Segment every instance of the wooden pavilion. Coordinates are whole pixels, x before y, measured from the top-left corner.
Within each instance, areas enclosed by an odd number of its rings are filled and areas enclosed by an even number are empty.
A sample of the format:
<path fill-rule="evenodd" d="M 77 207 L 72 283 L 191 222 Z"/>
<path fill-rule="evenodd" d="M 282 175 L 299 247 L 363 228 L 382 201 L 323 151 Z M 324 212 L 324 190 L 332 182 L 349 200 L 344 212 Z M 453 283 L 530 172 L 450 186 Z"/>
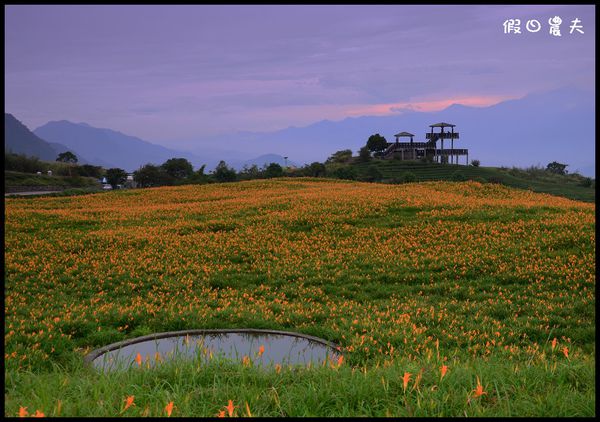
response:
<path fill-rule="evenodd" d="M 401 132 L 394 135 L 397 140 L 393 143 L 388 143 L 388 147 L 383 153 L 383 158 L 394 158 L 402 160 L 408 160 L 429 159 L 437 163 L 445 163 L 458 164 L 458 159 L 461 155 L 466 157 L 466 165 L 468 165 L 468 149 L 454 149 L 454 140 L 459 138 L 459 133 L 454 131 L 456 125 L 448 123 L 442 122 L 430 125 L 431 131 L 425 134 L 427 141 L 423 142 L 414 142 L 413 137 L 416 136 L 408 132 Z M 450 149 L 444 149 L 444 140 L 451 140 L 451 145 Z M 405 142 L 400 142 L 399 138 L 409 137 L 411 141 Z M 437 140 L 441 141 L 441 148 L 437 149 Z M 434 131 L 435 128 L 440 128 L 439 132 Z"/>

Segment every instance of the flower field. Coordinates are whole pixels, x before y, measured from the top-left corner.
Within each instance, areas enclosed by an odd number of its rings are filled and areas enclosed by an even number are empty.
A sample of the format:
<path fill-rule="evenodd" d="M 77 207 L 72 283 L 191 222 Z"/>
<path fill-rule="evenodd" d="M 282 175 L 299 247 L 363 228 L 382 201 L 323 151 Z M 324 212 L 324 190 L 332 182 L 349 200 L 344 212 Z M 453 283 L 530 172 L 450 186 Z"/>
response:
<path fill-rule="evenodd" d="M 595 414 L 595 205 L 493 184 L 436 182 L 390 185 L 314 179 L 275 179 L 211 185 L 194 185 L 123 191 L 74 197 L 6 199 L 5 206 L 5 416 L 17 416 L 25 407 L 32 416 L 38 410 L 47 416 L 123 415 L 163 415 L 183 416 L 254 416 L 359 415 L 380 416 L 561 415 L 590 416 Z M 209 367 L 194 380 L 178 381 L 180 368 L 102 376 L 80 366 L 83 354 L 106 344 L 151 333 L 195 328 L 268 328 L 306 333 L 338 343 L 346 354 L 343 363 L 332 368 L 313 368 L 292 375 L 284 370 L 266 374 L 242 365 Z M 317 390 L 324 401 L 309 402 Z M 217 374 L 229 374 L 230 378 L 216 381 Z M 169 385 L 156 384 L 161 376 Z"/>

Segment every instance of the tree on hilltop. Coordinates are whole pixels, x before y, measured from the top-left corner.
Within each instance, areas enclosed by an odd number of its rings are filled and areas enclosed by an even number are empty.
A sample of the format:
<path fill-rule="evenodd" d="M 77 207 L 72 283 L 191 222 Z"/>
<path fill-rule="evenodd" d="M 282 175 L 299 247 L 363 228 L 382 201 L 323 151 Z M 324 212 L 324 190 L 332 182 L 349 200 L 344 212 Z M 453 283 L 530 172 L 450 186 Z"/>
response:
<path fill-rule="evenodd" d="M 183 179 L 187 178 L 193 174 L 193 166 L 187 159 L 183 158 L 171 158 L 164 162 L 161 166 L 165 172 L 175 179 Z"/>
<path fill-rule="evenodd" d="M 378 133 L 374 134 L 369 137 L 366 145 L 369 150 L 373 152 L 379 152 L 384 151 L 387 147 L 387 140 L 382 136 Z"/>
<path fill-rule="evenodd" d="M 546 170 L 552 173 L 557 174 L 564 175 L 567 173 L 566 168 L 569 165 L 565 164 L 562 164 L 555 161 L 548 164 Z"/>
<path fill-rule="evenodd" d="M 78 160 L 75 154 L 74 154 L 70 151 L 65 151 L 67 152 L 59 153 L 57 158 L 56 161 L 59 162 L 69 163 L 73 163 L 73 164 L 78 162 Z"/>

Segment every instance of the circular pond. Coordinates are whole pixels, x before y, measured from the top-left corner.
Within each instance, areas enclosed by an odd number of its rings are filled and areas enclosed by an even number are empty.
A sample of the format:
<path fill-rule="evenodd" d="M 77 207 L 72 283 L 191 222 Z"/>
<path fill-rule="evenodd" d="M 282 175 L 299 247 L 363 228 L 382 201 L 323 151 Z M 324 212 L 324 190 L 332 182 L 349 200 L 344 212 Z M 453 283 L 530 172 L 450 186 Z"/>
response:
<path fill-rule="evenodd" d="M 336 363 L 342 355 L 338 346 L 326 340 L 302 334 L 281 331 L 250 329 L 238 329 L 236 330 L 190 330 L 155 334 L 136 338 L 112 344 L 96 350 L 86 356 L 85 361 L 100 371 L 110 371 L 135 367 L 152 367 L 161 362 L 176 359 L 190 359 L 199 358 L 205 361 L 215 358 L 222 358 L 250 362 L 258 366 L 281 365 L 321 365 L 329 362 Z"/>

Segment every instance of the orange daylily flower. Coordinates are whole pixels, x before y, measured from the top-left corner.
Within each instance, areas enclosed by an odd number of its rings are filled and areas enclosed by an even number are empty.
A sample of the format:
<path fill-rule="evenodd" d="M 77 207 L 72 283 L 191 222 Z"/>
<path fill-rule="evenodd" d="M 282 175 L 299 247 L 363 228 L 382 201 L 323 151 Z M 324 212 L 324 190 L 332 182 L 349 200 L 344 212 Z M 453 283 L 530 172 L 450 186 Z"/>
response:
<path fill-rule="evenodd" d="M 225 410 L 221 410 L 216 416 L 220 418 L 224 418 L 225 416 Z"/>
<path fill-rule="evenodd" d="M 127 409 L 132 405 L 134 404 L 134 396 L 132 395 L 133 396 L 128 396 L 125 400 L 126 403 L 124 408 L 123 411 Z"/>
<path fill-rule="evenodd" d="M 340 355 L 339 359 L 338 357 L 337 363 L 338 367 L 341 366 L 344 360 L 344 356 L 342 355 Z"/>
<path fill-rule="evenodd" d="M 265 349 L 263 345 L 262 344 L 259 348 L 258 355 L 259 357 L 264 353 Z"/>
<path fill-rule="evenodd" d="M 35 417 L 45 417 L 45 414 L 39 410 L 36 410 L 36 413 L 32 416 Z"/>
<path fill-rule="evenodd" d="M 474 397 L 478 397 L 488 393 L 484 391 L 482 386 L 478 377 L 477 378 L 477 386 L 474 391 Z"/>
<path fill-rule="evenodd" d="M 444 379 L 443 378 L 447 372 L 448 368 L 448 366 L 444 365 L 442 365 L 440 369 L 441 373 L 441 375 L 440 379 Z"/>
<path fill-rule="evenodd" d="M 173 409 L 173 400 L 166 405 L 165 410 L 166 412 L 168 417 L 170 417 Z"/>
<path fill-rule="evenodd" d="M 557 343 L 557 339 L 555 337 L 552 342 L 552 350 L 554 350 L 554 347 L 555 349 Z"/>
<path fill-rule="evenodd" d="M 228 401 L 228 406 L 226 408 L 227 411 L 229 416 L 231 417 L 233 416 L 234 408 L 233 401 L 231 400 Z"/>
<path fill-rule="evenodd" d="M 22 405 L 19 410 L 19 417 L 27 417 L 29 415 L 26 407 L 22 407 Z"/>
<path fill-rule="evenodd" d="M 568 359 L 569 358 L 568 353 L 569 351 L 567 347 L 563 347 L 562 351 L 565 356 Z"/>
<path fill-rule="evenodd" d="M 141 368 L 142 364 L 142 358 L 140 353 L 138 352 L 135 359 L 136 362 Z"/>
<path fill-rule="evenodd" d="M 405 372 L 403 378 L 403 385 L 405 391 L 406 389 L 411 376 L 411 373 L 407 372 Z"/>

